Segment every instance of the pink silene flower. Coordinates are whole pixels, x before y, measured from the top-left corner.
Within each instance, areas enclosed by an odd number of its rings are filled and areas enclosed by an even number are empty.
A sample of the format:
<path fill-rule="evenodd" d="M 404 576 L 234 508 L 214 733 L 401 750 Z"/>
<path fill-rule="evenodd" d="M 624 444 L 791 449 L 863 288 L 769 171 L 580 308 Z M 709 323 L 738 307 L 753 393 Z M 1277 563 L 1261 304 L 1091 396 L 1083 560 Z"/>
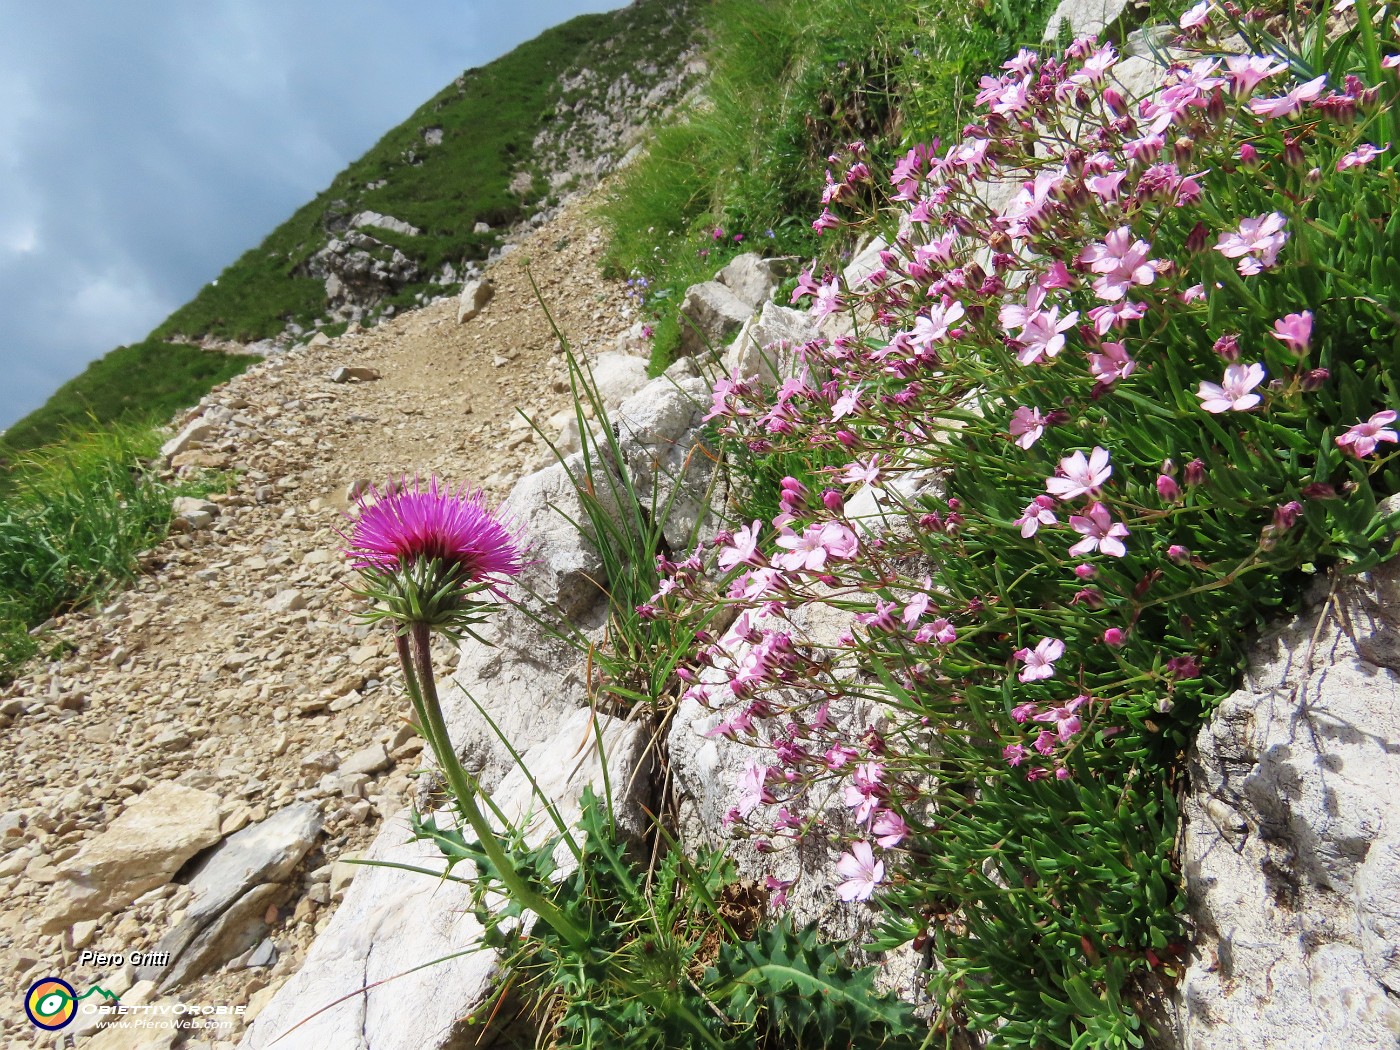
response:
<path fill-rule="evenodd" d="M 883 774 L 883 766 L 877 762 L 866 762 L 858 765 L 852 773 L 852 782 L 843 787 L 843 800 L 846 806 L 855 810 L 853 818 L 857 823 L 866 823 L 874 813 L 886 794 L 882 784 Z"/>
<path fill-rule="evenodd" d="M 1301 313 L 1291 313 L 1280 319 L 1275 321 L 1273 335 L 1300 356 L 1308 351 L 1313 324 L 1313 315 L 1309 310 Z"/>
<path fill-rule="evenodd" d="M 839 282 L 835 277 L 818 286 L 815 291 L 813 304 L 810 309 L 810 313 L 815 319 L 820 320 L 831 314 L 836 312 L 843 306 Z"/>
<path fill-rule="evenodd" d="M 1118 56 L 1113 46 L 1109 44 L 1100 48 L 1085 58 L 1081 69 L 1069 77 L 1069 82 L 1078 85 L 1087 85 L 1101 82 L 1107 73 L 1118 61 Z"/>
<path fill-rule="evenodd" d="M 848 465 L 840 476 L 841 480 L 849 484 L 860 483 L 877 484 L 882 473 L 882 464 L 878 455 L 874 455 L 869 460 L 864 462 L 857 460 Z"/>
<path fill-rule="evenodd" d="M 1262 81 L 1287 70 L 1287 64 L 1264 56 L 1254 55 L 1226 57 L 1226 65 L 1235 93 L 1242 96 L 1247 94 Z"/>
<path fill-rule="evenodd" d="M 846 902 L 868 900 L 874 893 L 876 888 L 884 879 L 885 870 L 883 862 L 875 860 L 870 842 L 858 841 L 853 843 L 850 852 L 842 854 L 836 865 L 837 872 L 846 880 L 836 889 L 837 897 Z"/>
<path fill-rule="evenodd" d="M 1099 382 L 1107 386 L 1111 385 L 1119 379 L 1126 378 L 1136 370 L 1136 361 L 1127 354 L 1123 342 L 1104 342 L 1100 348 L 1101 353 L 1089 355 L 1091 372 Z"/>
<path fill-rule="evenodd" d="M 1018 50 L 1017 55 L 1003 64 L 1001 68 L 1011 71 L 1023 76 L 1031 71 L 1037 64 L 1039 60 L 1039 54 L 1023 47 Z"/>
<path fill-rule="evenodd" d="M 1190 8 L 1182 15 L 1179 21 L 1179 27 L 1184 30 L 1202 27 L 1207 24 L 1211 7 L 1210 0 L 1202 0 Z"/>
<path fill-rule="evenodd" d="M 1105 335 L 1114 328 L 1123 327 L 1132 320 L 1140 319 L 1146 314 L 1147 308 L 1145 304 L 1123 300 L 1089 310 L 1088 316 L 1099 336 Z"/>
<path fill-rule="evenodd" d="M 907 602 L 901 616 L 902 621 L 907 627 L 911 627 L 920 620 L 927 611 L 931 602 L 930 595 L 925 591 L 915 592 L 913 597 Z M 931 581 L 926 576 L 924 587 L 931 587 Z"/>
<path fill-rule="evenodd" d="M 1100 446 L 1095 446 L 1087 459 L 1082 451 L 1078 451 L 1060 461 L 1058 474 L 1046 480 L 1046 491 L 1064 501 L 1081 496 L 1094 496 L 1112 473 L 1109 452 Z"/>
<path fill-rule="evenodd" d="M 956 640 L 956 630 L 947 618 L 940 617 L 922 626 L 916 634 L 914 639 L 916 643 L 923 644 L 934 641 L 944 645 L 950 644 Z"/>
<path fill-rule="evenodd" d="M 858 552 L 859 544 L 856 534 L 849 528 L 837 521 L 827 521 L 820 526 L 821 542 L 830 557 L 840 560 L 849 560 L 855 557 Z"/>
<path fill-rule="evenodd" d="M 1104 174 L 1090 176 L 1084 180 L 1087 188 L 1104 202 L 1109 202 L 1117 199 L 1120 192 L 1120 185 L 1127 173 L 1123 171 L 1111 171 Z"/>
<path fill-rule="evenodd" d="M 1021 406 L 1014 411 L 1009 427 L 1010 433 L 1015 440 L 1015 444 L 1024 449 L 1030 449 L 1043 434 L 1047 423 L 1046 417 L 1036 408 Z"/>
<path fill-rule="evenodd" d="M 1063 743 L 1067 742 L 1081 729 L 1081 721 L 1076 712 L 1090 697 L 1082 694 L 1070 701 L 1035 716 L 1035 720 L 1042 723 L 1054 723 L 1059 741 Z"/>
<path fill-rule="evenodd" d="M 1103 242 L 1089 245 L 1081 254 L 1080 258 L 1093 272 L 1102 275 L 1092 283 L 1096 295 L 1107 301 L 1119 301 L 1133 285 L 1150 285 L 1155 279 L 1156 271 L 1149 257 L 1151 246 L 1145 240 L 1134 240 L 1129 227 L 1123 226 L 1107 234 Z"/>
<path fill-rule="evenodd" d="M 1065 263 L 1061 260 L 1054 260 L 1046 272 L 1040 275 L 1036 280 L 1038 287 L 1045 291 L 1069 288 L 1074 285 L 1074 278 Z"/>
<path fill-rule="evenodd" d="M 490 512 L 480 491 L 455 491 L 441 486 L 436 478 L 431 478 L 425 491 L 416 479 L 411 487 L 404 478 L 383 493 L 371 487 L 358 497 L 349 533 L 340 535 L 347 542 L 344 552 L 356 570 L 369 573 L 386 573 L 406 569 L 420 562 L 436 562 L 457 572 L 456 580 L 462 587 L 482 586 L 496 593 L 523 569 L 522 546 L 511 527 Z"/>
<path fill-rule="evenodd" d="M 872 824 L 871 830 L 876 839 L 877 844 L 886 849 L 895 848 L 909 833 L 909 828 L 900 815 L 890 810 L 882 810 L 876 816 Z"/>
<path fill-rule="evenodd" d="M 1400 434 L 1389 426 L 1397 420 L 1397 411 L 1386 410 L 1375 414 L 1368 420 L 1352 426 L 1346 432 L 1335 439 L 1336 445 L 1344 451 L 1359 458 L 1363 458 L 1374 453 L 1379 443 L 1400 441 Z"/>
<path fill-rule="evenodd" d="M 950 304 L 937 304 L 932 308 L 928 317 L 920 316 L 915 321 L 912 338 L 915 344 L 927 348 L 931 347 L 934 343 L 942 342 L 947 339 L 950 327 L 965 315 L 965 309 L 960 302 L 954 301 Z"/>
<path fill-rule="evenodd" d="M 1085 516 L 1075 515 L 1069 519 L 1070 526 L 1084 538 L 1068 549 L 1071 556 L 1081 556 L 1097 550 L 1105 555 L 1113 557 L 1123 557 L 1127 552 L 1122 540 L 1129 535 L 1129 530 L 1123 523 L 1114 521 L 1107 507 L 1096 501 Z"/>
<path fill-rule="evenodd" d="M 1011 712 L 1012 719 L 1019 724 L 1023 724 L 1029 719 L 1037 714 L 1038 710 L 1038 705 L 1033 702 L 1025 702 L 1014 707 Z"/>
<path fill-rule="evenodd" d="M 1316 100 L 1324 90 L 1327 77 L 1324 74 L 1296 87 L 1281 96 L 1252 99 L 1249 106 L 1252 113 L 1267 118 L 1278 118 L 1292 115 L 1305 104 Z"/>
<path fill-rule="evenodd" d="M 1024 325 L 1016 339 L 1023 344 L 1017 355 L 1019 363 L 1027 365 L 1040 361 L 1042 357 L 1052 359 L 1061 352 L 1065 344 L 1064 332 L 1073 327 L 1079 316 L 1078 311 L 1072 311 L 1063 318 L 1059 318 L 1059 307 L 1054 307 L 1049 310 L 1035 310 L 1028 313 Z"/>
<path fill-rule="evenodd" d="M 758 540 L 761 530 L 761 522 L 755 519 L 750 526 L 740 528 L 733 536 L 732 543 L 721 551 L 717 560 L 719 568 L 726 571 L 740 564 L 761 565 L 762 559 L 758 552 Z"/>
<path fill-rule="evenodd" d="M 775 801 L 775 797 L 767 785 L 771 769 L 750 760 L 739 780 L 740 793 L 736 808 L 740 817 L 746 817 L 758 806 L 771 804 Z"/>
<path fill-rule="evenodd" d="M 832 405 L 831 421 L 836 422 L 858 409 L 860 405 L 860 387 L 858 386 L 850 390 L 843 392 Z"/>
<path fill-rule="evenodd" d="M 793 880 L 781 880 L 772 875 L 767 875 L 765 882 L 765 888 L 770 892 L 769 905 L 775 911 L 780 911 L 786 908 L 788 904 L 788 891 L 793 884 Z"/>
<path fill-rule="evenodd" d="M 1262 400 L 1261 396 L 1252 392 L 1266 378 L 1262 364 L 1254 363 L 1249 365 L 1233 364 L 1227 367 L 1221 384 L 1202 382 L 1197 393 L 1205 411 L 1215 414 L 1231 411 L 1246 411 L 1258 405 Z"/>
<path fill-rule="evenodd" d="M 1343 171 L 1364 166 L 1389 149 L 1389 145 L 1378 148 L 1372 144 L 1366 143 L 1339 159 L 1336 166 L 1337 171 Z"/>
<path fill-rule="evenodd" d="M 1237 267 L 1242 275 L 1252 275 L 1273 266 L 1282 247 L 1289 235 L 1285 229 L 1286 219 L 1279 211 L 1241 220 L 1237 231 L 1221 234 L 1216 247 L 1225 257 L 1239 260 Z"/>
<path fill-rule="evenodd" d="M 1054 525 L 1059 522 L 1053 511 L 1054 503 L 1050 496 L 1040 495 L 1030 502 L 1025 508 L 1021 517 L 1015 520 L 1013 524 L 1020 526 L 1022 538 L 1029 538 L 1035 535 L 1039 528 L 1043 525 Z"/>
<path fill-rule="evenodd" d="M 1047 679 L 1055 674 L 1054 663 L 1064 654 L 1065 646 L 1062 640 L 1045 637 L 1038 642 L 1035 649 L 1023 648 L 1013 653 L 1014 657 L 1024 663 L 1023 669 L 1018 676 L 1019 681 L 1026 682 Z"/>
<path fill-rule="evenodd" d="M 1007 764 L 1013 767 L 1019 766 L 1024 760 L 1026 756 L 1026 751 L 1024 747 L 1017 743 L 1005 745 L 1002 752 L 1003 757 Z"/>

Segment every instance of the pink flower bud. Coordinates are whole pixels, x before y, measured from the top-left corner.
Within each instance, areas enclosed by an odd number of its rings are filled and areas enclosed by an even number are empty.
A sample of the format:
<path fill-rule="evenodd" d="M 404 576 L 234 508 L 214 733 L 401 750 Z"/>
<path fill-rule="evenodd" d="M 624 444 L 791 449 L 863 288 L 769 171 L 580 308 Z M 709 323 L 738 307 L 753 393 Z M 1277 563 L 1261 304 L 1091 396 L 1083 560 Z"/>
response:
<path fill-rule="evenodd" d="M 1125 632 L 1118 628 L 1110 628 L 1104 631 L 1103 638 L 1104 643 L 1113 648 L 1120 648 L 1125 642 Z"/>
<path fill-rule="evenodd" d="M 1254 166 L 1258 161 L 1258 153 L 1256 148 L 1251 144 L 1247 143 L 1243 143 L 1239 148 L 1238 154 L 1241 164 L 1245 166 Z"/>
<path fill-rule="evenodd" d="M 1241 355 L 1238 346 L 1238 340 L 1236 335 L 1228 333 L 1216 340 L 1212 349 L 1224 360 L 1232 363 L 1238 361 Z"/>
<path fill-rule="evenodd" d="M 1292 528 L 1297 521 L 1303 510 L 1302 504 L 1297 501 L 1291 501 L 1275 508 L 1273 522 L 1279 531 L 1285 531 Z"/>
<path fill-rule="evenodd" d="M 1098 570 L 1094 565 L 1086 563 L 1075 566 L 1073 571 L 1077 578 L 1082 579 L 1090 579 L 1096 576 Z"/>
<path fill-rule="evenodd" d="M 839 430 L 835 435 L 838 441 L 845 447 L 854 447 L 858 442 L 856 435 L 848 430 Z"/>
<path fill-rule="evenodd" d="M 1160 497 L 1167 502 L 1173 502 L 1180 497 L 1180 489 L 1175 479 L 1168 475 L 1162 474 L 1156 480 L 1156 487 Z"/>
<path fill-rule="evenodd" d="M 1184 546 L 1177 544 L 1172 544 L 1167 551 L 1167 555 L 1169 559 L 1178 564 L 1182 564 L 1189 560 L 1190 556 L 1190 551 Z"/>
<path fill-rule="evenodd" d="M 840 513 L 844 507 L 844 500 L 842 494 L 838 491 L 834 489 L 828 489 L 823 491 L 821 498 L 822 503 L 826 509 L 834 513 Z"/>
<path fill-rule="evenodd" d="M 1303 373 L 1300 379 L 1300 387 L 1305 392 L 1313 392 L 1322 388 L 1330 377 L 1330 372 L 1324 368 L 1316 368 Z"/>
<path fill-rule="evenodd" d="M 1184 472 L 1184 480 L 1188 486 L 1193 486 L 1201 484 L 1206 479 L 1206 473 L 1205 464 L 1198 457 L 1186 465 Z"/>

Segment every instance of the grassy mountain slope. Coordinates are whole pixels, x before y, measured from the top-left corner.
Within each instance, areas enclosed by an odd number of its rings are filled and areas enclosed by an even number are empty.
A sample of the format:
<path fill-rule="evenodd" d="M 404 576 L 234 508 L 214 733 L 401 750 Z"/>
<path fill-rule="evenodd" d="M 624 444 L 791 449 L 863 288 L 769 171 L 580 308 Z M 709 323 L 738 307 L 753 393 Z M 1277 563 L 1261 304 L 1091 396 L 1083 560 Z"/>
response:
<path fill-rule="evenodd" d="M 358 212 L 373 211 L 408 223 L 422 232 L 413 237 L 373 227 L 362 230 L 379 242 L 378 254 L 402 252 L 417 269 L 418 276 L 367 307 L 375 311 L 453 290 L 452 284 L 439 278 L 446 263 L 460 273 L 465 262 L 484 259 L 508 227 L 569 181 L 558 177 L 567 164 L 548 145 L 574 139 L 567 125 L 590 118 L 594 129 L 609 123 L 601 114 L 610 103 L 652 108 L 672 101 L 668 85 L 699 30 L 701 0 L 640 0 L 619 11 L 578 17 L 546 32 L 483 67 L 466 71 L 333 179 L 330 185 L 239 259 L 139 343 L 112 351 L 54 394 L 47 403 L 0 435 L 0 463 L 78 432 L 114 423 L 157 423 L 249 365 L 256 358 L 223 356 L 191 345 L 209 337 L 243 343 L 279 336 L 291 323 L 306 328 L 330 322 L 324 277 L 312 274 L 312 260 Z M 493 228 L 490 232 L 472 232 L 482 221 Z M 547 130 L 543 152 L 533 144 Z M 607 145 L 589 144 L 588 157 Z"/>
<path fill-rule="evenodd" d="M 423 231 L 418 237 L 372 229 L 373 236 L 405 254 L 417 264 L 422 278 L 405 286 L 390 302 L 401 305 L 434 288 L 428 280 L 449 263 L 459 269 L 464 260 L 482 260 L 499 241 L 499 229 L 519 219 L 546 191 L 545 169 L 551 158 L 530 157 L 534 136 L 552 119 L 563 92 L 560 77 L 583 68 L 619 74 L 645 65 L 658 80 L 689 44 L 694 27 L 686 4 L 644 0 L 614 13 L 581 16 L 554 28 L 483 67 L 466 71 L 342 172 L 320 194 L 229 267 L 152 333 L 155 338 L 215 336 L 244 342 L 276 336 L 290 321 L 308 327 L 325 312 L 324 282 L 308 273 L 308 263 L 342 222 L 366 209 L 397 218 Z M 528 191 L 512 193 L 511 181 L 522 169 L 532 176 Z M 441 129 L 441 144 L 429 145 L 428 132 Z M 477 222 L 491 225 L 492 232 L 473 233 Z"/>

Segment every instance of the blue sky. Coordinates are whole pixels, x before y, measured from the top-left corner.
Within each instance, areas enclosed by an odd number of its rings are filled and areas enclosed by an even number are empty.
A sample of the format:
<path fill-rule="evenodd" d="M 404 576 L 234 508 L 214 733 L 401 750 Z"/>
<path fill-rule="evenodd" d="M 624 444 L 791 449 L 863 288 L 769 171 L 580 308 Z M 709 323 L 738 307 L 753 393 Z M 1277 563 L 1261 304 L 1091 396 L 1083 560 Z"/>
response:
<path fill-rule="evenodd" d="M 539 0 L 510 4 L 473 0 L 166 0 L 0 0 L 0 318 L 0 429 L 40 405 L 58 385 L 114 346 L 139 340 L 242 252 L 255 244 L 389 129 L 466 68 L 483 64 L 544 29 L 579 14 L 624 6 L 607 0 Z"/>

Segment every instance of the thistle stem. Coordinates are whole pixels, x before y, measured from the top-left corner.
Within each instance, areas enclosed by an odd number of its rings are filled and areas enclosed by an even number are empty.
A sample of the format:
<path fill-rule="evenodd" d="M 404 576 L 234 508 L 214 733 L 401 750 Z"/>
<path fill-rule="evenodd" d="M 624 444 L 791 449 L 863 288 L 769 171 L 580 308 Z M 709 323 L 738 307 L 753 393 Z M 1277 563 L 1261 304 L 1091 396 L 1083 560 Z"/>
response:
<path fill-rule="evenodd" d="M 561 910 L 531 886 L 521 874 L 475 801 L 477 785 L 461 765 L 452 746 L 438 698 L 429 647 L 430 629 L 426 623 L 412 622 L 407 636 L 396 634 L 396 646 L 405 676 L 405 682 L 423 731 L 447 780 L 461 814 L 470 826 L 506 888 L 517 902 L 532 911 L 578 952 L 587 952 L 589 941 L 586 931 L 566 917 Z"/>

